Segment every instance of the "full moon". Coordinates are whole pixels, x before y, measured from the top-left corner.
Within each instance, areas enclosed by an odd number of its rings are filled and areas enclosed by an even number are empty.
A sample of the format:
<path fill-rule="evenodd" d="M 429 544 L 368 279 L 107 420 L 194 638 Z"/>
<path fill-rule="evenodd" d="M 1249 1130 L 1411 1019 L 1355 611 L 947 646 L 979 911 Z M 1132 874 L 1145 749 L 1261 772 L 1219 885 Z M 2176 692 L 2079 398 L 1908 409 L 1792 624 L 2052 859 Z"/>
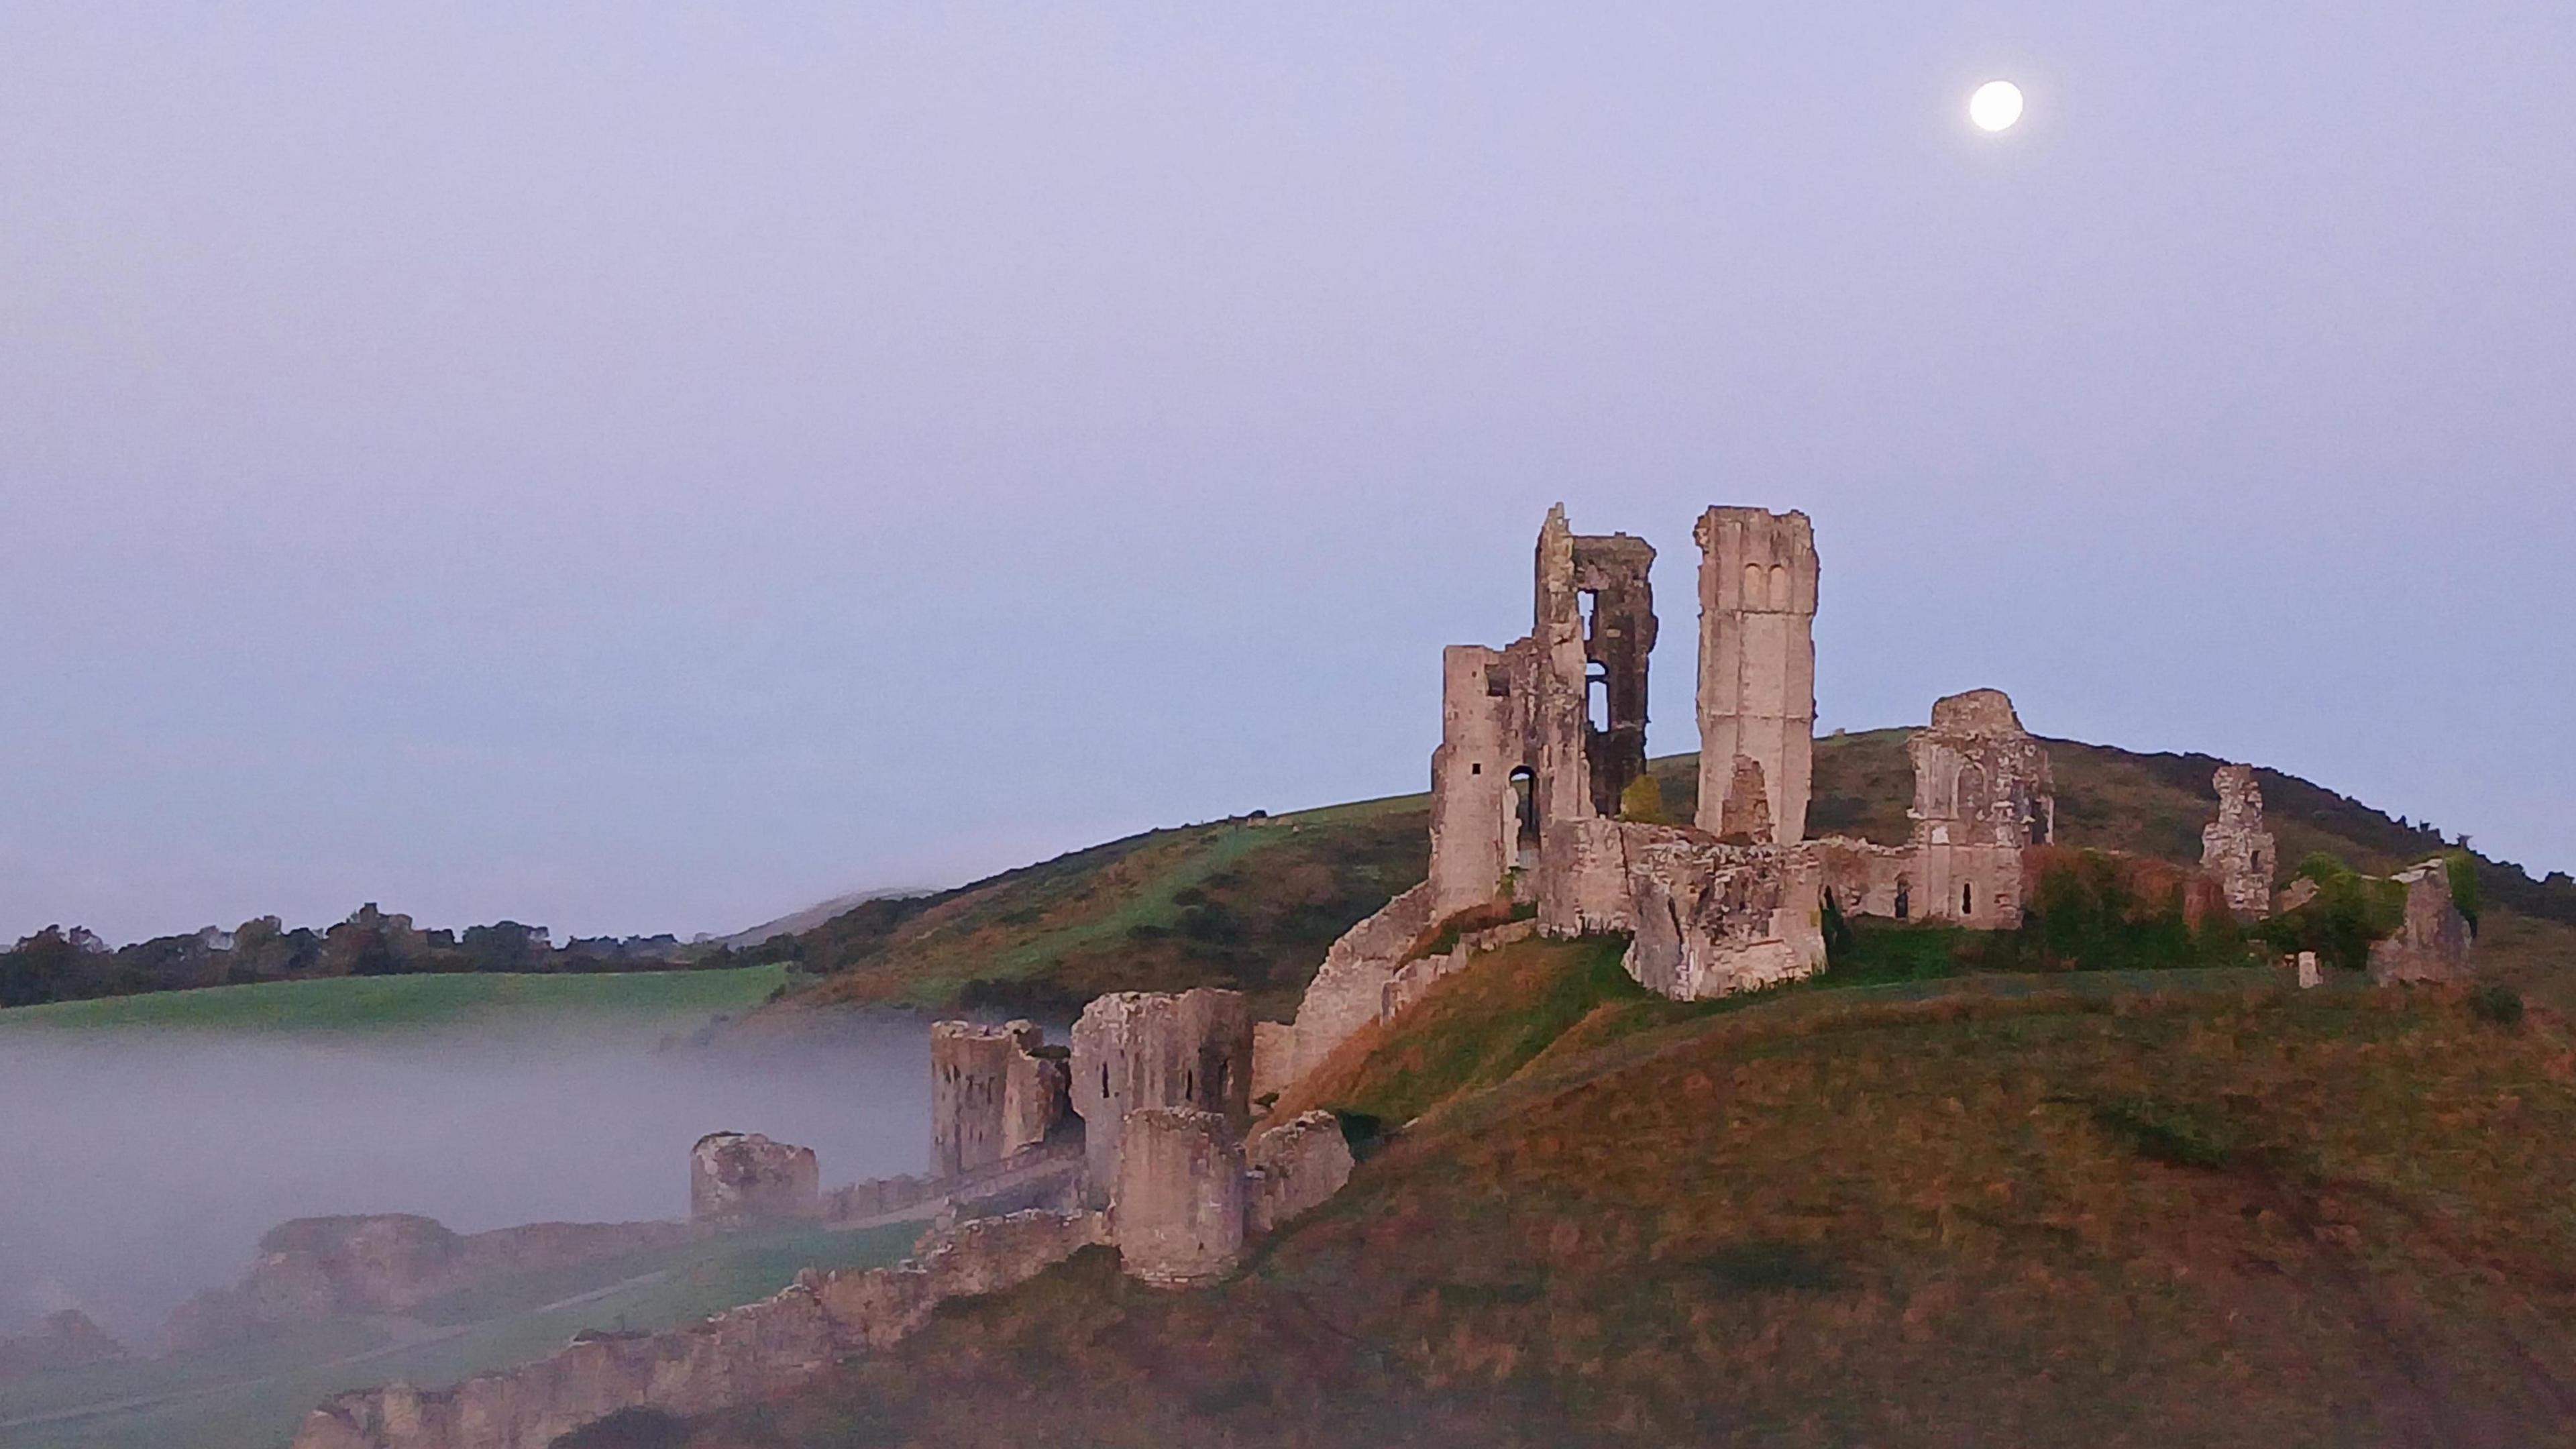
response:
<path fill-rule="evenodd" d="M 2024 98 L 2020 89 L 2010 81 L 1994 80 L 1981 85 L 1971 96 L 1968 109 L 1972 122 L 1986 132 L 2001 132 L 2015 125 L 2023 113 Z"/>

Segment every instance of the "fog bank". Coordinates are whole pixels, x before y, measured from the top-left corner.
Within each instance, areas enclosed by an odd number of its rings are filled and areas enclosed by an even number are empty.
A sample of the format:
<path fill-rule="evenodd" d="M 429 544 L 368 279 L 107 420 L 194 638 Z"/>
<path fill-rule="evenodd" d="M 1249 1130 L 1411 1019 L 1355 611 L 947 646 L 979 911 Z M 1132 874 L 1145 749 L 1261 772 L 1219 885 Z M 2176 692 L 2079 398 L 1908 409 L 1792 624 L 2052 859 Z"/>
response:
<path fill-rule="evenodd" d="M 828 1184 L 925 1169 L 928 1131 L 927 1021 L 890 1016 L 859 1021 L 831 1043 L 663 1048 L 659 1027 L 533 1035 L 451 1031 L 380 1039 L 133 1033 L 95 1036 L 0 1030 L 0 1332 L 14 1331 L 53 1309 L 78 1306 L 137 1349 L 149 1348 L 168 1309 L 197 1289 L 237 1280 L 263 1231 L 289 1217 L 347 1213 L 419 1212 L 467 1232 L 538 1220 L 613 1221 L 685 1215 L 687 1149 L 703 1133 L 751 1130 L 815 1148 Z"/>

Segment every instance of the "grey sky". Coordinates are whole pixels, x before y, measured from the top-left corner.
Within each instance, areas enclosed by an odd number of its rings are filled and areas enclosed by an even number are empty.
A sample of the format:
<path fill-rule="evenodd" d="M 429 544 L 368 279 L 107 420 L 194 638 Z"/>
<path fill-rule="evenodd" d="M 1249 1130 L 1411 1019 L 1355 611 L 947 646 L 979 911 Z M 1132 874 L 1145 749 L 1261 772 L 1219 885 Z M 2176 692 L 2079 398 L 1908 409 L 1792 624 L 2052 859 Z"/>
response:
<path fill-rule="evenodd" d="M 195 6 L 87 2 L 0 11 L 0 880 L 0 935 L 80 920 L 117 939 L 270 912 L 320 922 L 371 898 L 440 924 L 513 916 L 580 931 L 727 930 L 854 885 L 947 881 L 1148 825 L 1421 788 L 1436 730 L 1437 646 L 1526 628 L 1529 541 L 1548 502 L 1663 550 L 1654 750 L 1690 748 L 1692 516 L 1710 501 L 1806 508 L 1825 560 L 1819 691 L 1825 728 L 1919 722 L 1939 692 L 2005 686 L 2038 731 L 2276 763 L 2543 869 L 2576 868 L 2575 648 L 2576 14 L 2559 0 L 2474 5 L 1208 6 Z M 1966 94 L 1998 74 L 2030 93 L 2024 127 L 1997 140 L 1966 128 Z"/>

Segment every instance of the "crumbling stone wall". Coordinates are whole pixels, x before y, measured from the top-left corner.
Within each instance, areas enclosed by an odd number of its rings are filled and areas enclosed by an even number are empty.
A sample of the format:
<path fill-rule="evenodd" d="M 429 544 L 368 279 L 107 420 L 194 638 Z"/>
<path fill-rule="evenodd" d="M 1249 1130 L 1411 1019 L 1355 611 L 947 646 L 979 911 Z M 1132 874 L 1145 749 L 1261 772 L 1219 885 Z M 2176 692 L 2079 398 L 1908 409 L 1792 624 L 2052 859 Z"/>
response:
<path fill-rule="evenodd" d="M 1096 1207 L 1110 1200 L 1119 1179 L 1121 1138 L 1130 1115 L 1143 1108 L 1193 1108 L 1215 1114 L 1239 1134 L 1249 1119 L 1253 1032 L 1245 1000 L 1239 992 L 1201 988 L 1177 995 L 1133 992 L 1103 994 L 1088 1005 L 1072 1031 L 1072 1103 L 1084 1122 L 1089 1199 Z"/>
<path fill-rule="evenodd" d="M 933 1173 L 945 1177 L 985 1166 L 1044 1143 L 1069 1115 L 1069 1062 L 1064 1051 L 1046 1047 L 1040 1027 L 1022 1019 L 997 1028 L 960 1021 L 935 1022 L 931 1029 Z"/>
<path fill-rule="evenodd" d="M 1701 750 L 1697 826 L 1719 839 L 1748 844 L 1796 843 L 1803 840 L 1812 783 L 1812 744 L 1815 713 L 1813 619 L 1817 608 L 1819 565 L 1810 522 L 1803 513 L 1776 514 L 1755 507 L 1711 507 L 1699 518 L 1693 534 L 1702 554 L 1699 588 L 1701 612 L 1698 705 Z"/>
<path fill-rule="evenodd" d="M 817 1218 L 823 1215 L 817 1159 L 811 1149 L 776 1142 L 760 1134 L 716 1132 L 697 1141 L 690 1156 L 691 1220 L 722 1225 Z"/>
<path fill-rule="evenodd" d="M 1287 1039 L 1291 1057 L 1285 1079 L 1293 1081 L 1305 1075 L 1348 1038 L 1377 1019 L 1386 986 L 1412 944 L 1438 919 L 1432 885 L 1428 880 L 1394 897 L 1386 906 L 1354 926 L 1333 943 L 1301 999 L 1292 1032 Z M 1081 1112 L 1085 1078 L 1077 1030 L 1075 1073 L 1076 1107 Z M 1092 1116 L 1084 1110 L 1088 1133 Z"/>
<path fill-rule="evenodd" d="M 2446 862 L 2436 860 L 2422 863 L 2393 877 L 2406 887 L 2405 916 L 2397 934 L 2372 944 L 2367 967 L 2373 984 L 2459 981 L 2469 979 L 2471 938 L 2467 921 L 2454 905 Z"/>
<path fill-rule="evenodd" d="M 1347 1183 L 1356 1164 L 1338 1121 L 1329 1111 L 1310 1111 L 1253 1136 L 1245 1147 L 1247 1228 L 1253 1234 L 1270 1233 L 1329 1199 Z"/>
<path fill-rule="evenodd" d="M 1828 837 L 1818 842 L 1823 865 L 1824 885 L 1845 915 L 1868 915 L 1894 919 L 1911 919 L 1916 914 L 1915 881 L 1918 877 L 1913 850 L 1845 837 Z"/>
<path fill-rule="evenodd" d="M 2252 766 L 2226 763 L 2218 768 L 2213 781 L 2219 797 L 2218 818 L 2204 829 L 2202 869 L 2217 881 L 2229 909 L 2240 917 L 2258 918 L 2269 914 L 2272 897 L 2271 879 L 2278 860 L 2273 836 L 2264 826 L 2263 799 Z"/>
<path fill-rule="evenodd" d="M 1253 1077 L 1250 1090 L 1252 1100 L 1256 1107 L 1281 1093 L 1296 1079 L 1296 1028 L 1292 1023 L 1255 1022 L 1253 1026 Z"/>
<path fill-rule="evenodd" d="M 823 1195 L 823 1217 L 825 1221 L 838 1223 L 851 1222 L 906 1211 L 935 1196 L 937 1180 L 909 1175 L 900 1176 L 865 1180 L 828 1189 Z"/>
<path fill-rule="evenodd" d="M 1916 875 L 1908 883 L 1908 916 L 1989 929 L 2011 929 L 2020 923 L 2023 885 L 2022 851 L 2054 839 L 2053 783 L 2045 748 L 2023 729 L 2007 694 L 1983 688 L 1935 701 L 1931 725 L 1908 740 L 1916 787 L 1910 844 Z"/>
<path fill-rule="evenodd" d="M 1079 1204 L 1085 1163 L 1080 1141 L 1061 1138 L 953 1176 L 933 1178 L 904 1176 L 867 1180 L 830 1189 L 823 1194 L 823 1220 L 843 1224 L 907 1214 L 927 1203 L 937 1202 L 951 1215 L 990 1216 L 1032 1207 L 1057 1205 L 1069 1193 L 1073 1201 L 1061 1204 L 1068 1209 Z"/>
<path fill-rule="evenodd" d="M 1123 1266 L 1130 1275 L 1159 1286 L 1193 1286 L 1221 1278 L 1240 1261 L 1246 1225 L 1246 1170 L 1237 1125 L 1220 1114 L 1186 1107 L 1148 1107 L 1126 1114 L 1110 1218 Z"/>
<path fill-rule="evenodd" d="M 1536 935 L 1539 924 L 1534 920 L 1521 920 L 1461 935 L 1451 951 L 1412 958 L 1396 968 L 1384 985 L 1377 1021 L 1388 1021 L 1417 1001 L 1441 979 L 1461 969 L 1475 957 Z"/>
<path fill-rule="evenodd" d="M 1105 1237 L 1099 1215 L 1032 1212 L 970 1222 L 925 1238 L 907 1263 L 888 1269 L 805 1274 L 775 1297 L 658 1334 L 589 1334 L 541 1362 L 432 1391 L 400 1383 L 334 1397 L 307 1416 L 292 1449 L 545 1449 L 557 1437 L 623 1409 L 647 1408 L 682 1416 L 709 1413 L 796 1387 L 842 1356 L 887 1347 L 918 1330 L 947 1299 L 993 1292 L 1022 1282 Z"/>

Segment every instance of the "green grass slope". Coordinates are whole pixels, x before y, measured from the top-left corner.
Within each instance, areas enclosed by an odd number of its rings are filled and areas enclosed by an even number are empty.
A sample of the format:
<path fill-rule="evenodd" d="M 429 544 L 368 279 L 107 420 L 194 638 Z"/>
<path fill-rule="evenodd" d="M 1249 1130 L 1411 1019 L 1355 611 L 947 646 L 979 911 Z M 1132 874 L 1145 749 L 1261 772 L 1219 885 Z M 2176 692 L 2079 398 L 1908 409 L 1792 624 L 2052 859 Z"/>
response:
<path fill-rule="evenodd" d="M 207 988 L 15 1008 L 0 1013 L 0 1027 L 73 1031 L 152 1029 L 216 1031 L 389 1032 L 506 1021 L 513 1024 L 680 1021 L 749 1009 L 769 998 L 787 980 L 784 966 L 762 966 L 710 971 L 535 975 L 459 974 L 352 977 Z"/>
<path fill-rule="evenodd" d="M 1221 985 L 1251 992 L 1257 1015 L 1285 1020 L 1332 939 L 1426 873 L 1428 796 L 1414 795 L 1277 817 L 1162 830 L 1091 848 L 928 898 L 866 904 L 794 940 L 802 984 L 781 1011 L 828 1004 L 897 1003 L 936 1008 L 979 1006 L 1069 1014 L 1099 991 Z M 2215 816 L 2212 756 L 2137 753 L 2070 741 L 2050 741 L 2061 840 L 2071 846 L 2120 849 L 2191 866 L 2199 861 L 2201 827 Z M 2285 862 L 2324 850 L 2367 872 L 2385 872 L 2444 849 L 2443 838 L 2293 776 L 2258 772 Z M 1903 728 L 1831 735 L 1816 742 L 1811 834 L 1845 833 L 1893 844 L 1905 840 L 1913 787 Z M 2576 962 L 2576 882 L 2534 882 L 2517 868 L 2482 860 L 2487 957 L 2545 995 L 2557 988 L 2545 967 Z M 1669 813 L 1687 820 L 1697 798 L 1695 754 L 1652 763 Z"/>
<path fill-rule="evenodd" d="M 1213 1290 L 1174 1294 L 1128 1282 L 1098 1249 L 1014 1291 L 953 1306 L 897 1350 L 844 1366 L 810 1391 L 694 1425 L 696 1449 L 917 1445 L 1779 1444 L 2518 1445 L 2576 1441 L 2576 1034 L 2546 1010 L 2499 1027 L 2453 992 L 2244 988 L 2242 975 L 2152 995 L 2051 985 L 1913 1001 L 1875 991 L 1803 990 L 1717 1011 L 1627 1000 L 1600 986 L 1594 942 L 1489 957 L 1444 983 L 1336 1087 L 1353 1104 L 1420 1119 L 1363 1160 L 1349 1187 Z M 1598 1004 L 1532 1054 L 1528 1026 L 1589 995 Z"/>
<path fill-rule="evenodd" d="M 864 906 L 797 939 L 801 968 L 821 976 L 793 1004 L 979 1005 L 1050 1012 L 1071 1011 L 1100 991 L 1223 985 L 1253 993 L 1257 1008 L 1284 1017 L 1334 937 L 1424 876 L 1427 866 L 1428 797 L 1412 796 L 1263 819 L 1240 819 L 1153 832 L 1070 854 L 933 897 Z"/>

